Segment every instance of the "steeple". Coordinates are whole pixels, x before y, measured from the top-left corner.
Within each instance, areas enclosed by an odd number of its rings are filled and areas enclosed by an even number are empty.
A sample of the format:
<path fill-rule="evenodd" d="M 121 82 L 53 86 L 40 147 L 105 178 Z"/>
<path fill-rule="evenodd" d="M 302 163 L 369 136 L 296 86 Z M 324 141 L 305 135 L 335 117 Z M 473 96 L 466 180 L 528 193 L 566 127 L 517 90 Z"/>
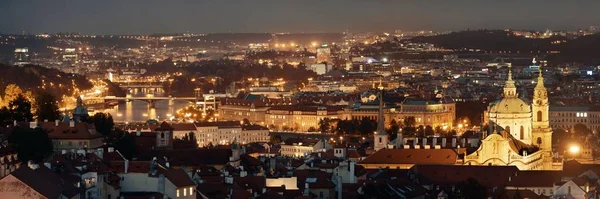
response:
<path fill-rule="evenodd" d="M 385 134 L 387 135 L 386 131 L 385 133 L 384 122 L 384 118 L 383 111 L 384 107 L 382 89 L 380 89 L 379 92 L 379 97 L 378 95 L 379 100 L 378 119 L 377 130 L 377 134 L 381 135 Z"/>
<path fill-rule="evenodd" d="M 379 101 L 379 105 L 378 118 L 377 129 L 374 135 L 374 150 L 378 151 L 379 150 L 387 147 L 388 143 L 388 136 L 385 130 L 384 121 L 385 120 L 383 112 L 384 107 L 383 96 L 383 89 L 379 89 L 379 97 L 378 95 Z"/>
<path fill-rule="evenodd" d="M 515 83 L 513 79 L 512 78 L 512 69 L 511 71 L 512 66 L 509 62 L 508 67 L 508 78 L 506 82 L 505 81 L 504 92 L 504 98 L 516 98 L 517 96 Z"/>
<path fill-rule="evenodd" d="M 535 88 L 535 90 L 544 90 L 544 91 L 546 90 L 544 86 L 544 79 L 542 74 L 543 70 L 541 64 L 539 67 L 539 71 L 537 84 Z M 533 63 L 535 66 L 536 62 L 535 57 L 533 60 Z"/>

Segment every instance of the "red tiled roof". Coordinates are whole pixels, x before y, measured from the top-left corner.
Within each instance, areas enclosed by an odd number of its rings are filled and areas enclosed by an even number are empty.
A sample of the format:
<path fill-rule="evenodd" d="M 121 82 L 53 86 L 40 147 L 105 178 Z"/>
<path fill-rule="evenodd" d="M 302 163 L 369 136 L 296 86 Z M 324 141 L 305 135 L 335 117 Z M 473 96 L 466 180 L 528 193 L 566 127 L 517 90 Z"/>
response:
<path fill-rule="evenodd" d="M 450 149 L 381 149 L 368 157 L 359 163 L 362 164 L 435 164 L 454 165 L 456 162 L 458 156 L 454 150 Z"/>
<path fill-rule="evenodd" d="M 44 166 L 40 166 L 40 167 L 34 170 L 26 165 L 20 167 L 16 170 L 10 174 L 36 191 L 42 195 L 48 198 L 58 198 L 61 194 L 66 196 L 70 198 L 78 193 L 79 189 L 72 184 L 68 183 L 58 175 L 49 169 Z"/>
<path fill-rule="evenodd" d="M 103 136 L 96 132 L 94 125 L 86 123 L 75 123 L 73 128 L 70 125 L 70 123 L 64 122 L 59 122 L 57 126 L 54 122 L 39 122 L 38 125 L 47 132 L 50 139 L 93 139 L 102 137 Z M 19 123 L 19 126 L 24 127 L 29 127 L 29 123 Z"/>
<path fill-rule="evenodd" d="M 170 125 L 173 129 L 173 131 L 195 131 L 197 130 L 195 125 L 192 123 L 171 123 Z"/>
<path fill-rule="evenodd" d="M 171 168 L 166 170 L 164 174 L 167 179 L 177 187 L 181 187 L 194 186 L 195 184 L 186 173 L 184 170 L 180 169 L 175 169 Z"/>
<path fill-rule="evenodd" d="M 513 175 L 519 171 L 516 166 L 473 166 L 451 165 L 415 165 L 410 170 L 425 177 L 430 180 L 435 184 L 440 185 L 448 185 L 450 186 L 466 180 L 472 178 L 476 179 L 479 183 L 488 188 L 503 186 L 505 186 L 508 180 L 508 176 Z"/>
<path fill-rule="evenodd" d="M 553 187 L 554 183 L 560 181 L 562 172 L 560 171 L 521 171 L 516 173 L 516 175 L 510 176 L 510 180 L 507 182 L 507 186 L 518 187 Z"/>

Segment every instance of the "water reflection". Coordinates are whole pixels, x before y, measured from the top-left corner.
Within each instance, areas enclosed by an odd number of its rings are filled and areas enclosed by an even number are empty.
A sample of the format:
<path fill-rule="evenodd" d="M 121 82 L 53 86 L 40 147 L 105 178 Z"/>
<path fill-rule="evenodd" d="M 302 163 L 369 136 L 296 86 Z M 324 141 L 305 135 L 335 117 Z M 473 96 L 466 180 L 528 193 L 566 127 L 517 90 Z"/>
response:
<path fill-rule="evenodd" d="M 169 119 L 174 113 L 177 110 L 192 104 L 194 103 L 184 100 L 160 100 L 154 102 L 154 107 L 149 106 L 149 104 L 144 101 L 135 100 L 133 101 L 125 102 L 109 108 L 103 110 L 103 112 L 112 114 L 114 122 L 144 122 L 150 119 L 162 120 Z M 135 92 L 135 96 L 143 96 L 147 93 L 139 92 Z M 161 96 L 159 95 L 155 94 L 155 96 Z"/>

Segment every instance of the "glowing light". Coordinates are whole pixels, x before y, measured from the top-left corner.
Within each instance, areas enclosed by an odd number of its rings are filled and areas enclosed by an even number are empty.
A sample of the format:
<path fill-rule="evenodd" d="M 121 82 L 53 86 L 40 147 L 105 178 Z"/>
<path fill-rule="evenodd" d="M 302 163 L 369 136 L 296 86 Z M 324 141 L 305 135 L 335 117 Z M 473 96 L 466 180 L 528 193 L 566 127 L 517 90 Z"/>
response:
<path fill-rule="evenodd" d="M 569 152 L 573 154 L 578 154 L 580 150 L 580 147 L 576 145 L 573 145 L 569 147 Z"/>

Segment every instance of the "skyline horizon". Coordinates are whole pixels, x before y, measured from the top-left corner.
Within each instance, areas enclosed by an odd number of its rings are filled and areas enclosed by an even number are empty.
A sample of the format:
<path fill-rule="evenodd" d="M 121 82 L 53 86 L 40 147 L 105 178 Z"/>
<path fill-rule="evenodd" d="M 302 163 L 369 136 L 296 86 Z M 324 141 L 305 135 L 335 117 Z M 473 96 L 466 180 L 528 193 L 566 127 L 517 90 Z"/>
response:
<path fill-rule="evenodd" d="M 396 31 L 410 32 L 427 31 L 431 31 L 436 33 L 451 32 L 473 31 L 480 30 L 511 30 L 539 32 L 547 30 L 556 31 L 566 31 L 589 30 L 590 27 L 600 27 L 600 25 L 590 24 L 592 25 L 571 29 L 562 29 L 540 28 L 472 28 L 448 30 L 434 29 L 396 29 L 384 30 L 362 31 L 322 31 L 324 32 L 316 31 L 278 31 L 274 32 L 270 31 L 260 32 L 243 31 L 239 32 L 193 32 L 189 31 L 183 32 L 159 32 L 137 33 L 93 33 L 77 31 L 56 31 L 52 32 L 48 31 L 30 32 L 2 32 L 0 29 L 0 34 L 9 35 L 26 35 L 49 34 L 71 34 L 94 35 L 104 35 L 102 36 L 111 35 L 155 35 L 186 34 L 332 34 L 355 33 L 392 33 Z"/>
<path fill-rule="evenodd" d="M 588 0 L 580 0 L 576 3 L 559 0 L 503 1 L 489 0 L 426 1 L 356 0 L 307 0 L 303 1 L 281 0 L 223 0 L 219 1 L 205 0 L 180 0 L 174 1 L 152 0 L 130 0 L 80 1 L 58 0 L 51 1 L 39 0 L 0 0 L 0 28 L 2 32 L 19 34 L 23 32 L 38 33 L 74 32 L 99 35 L 123 34 L 182 33 L 188 32 L 201 33 L 263 33 L 292 32 L 370 32 L 388 31 L 397 29 L 416 30 L 452 31 L 471 29 L 539 29 L 569 30 L 583 28 L 593 25 L 599 25 L 600 15 L 595 14 L 600 6 L 600 1 Z"/>

